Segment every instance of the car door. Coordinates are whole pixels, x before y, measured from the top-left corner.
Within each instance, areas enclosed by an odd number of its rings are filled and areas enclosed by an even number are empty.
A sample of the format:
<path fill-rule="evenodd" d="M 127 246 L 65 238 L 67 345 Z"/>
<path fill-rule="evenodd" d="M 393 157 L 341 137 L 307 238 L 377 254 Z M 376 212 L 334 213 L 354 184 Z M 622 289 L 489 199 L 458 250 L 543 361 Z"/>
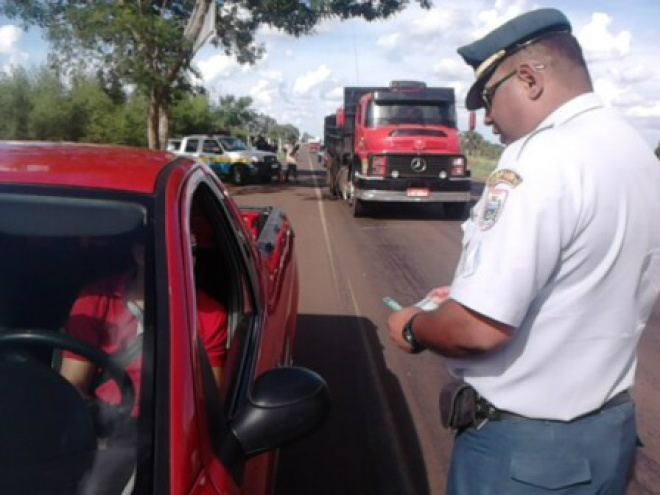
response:
<path fill-rule="evenodd" d="M 265 454 L 251 461 L 246 459 L 228 427 L 228 421 L 247 398 L 249 390 L 254 380 L 260 357 L 260 334 L 263 322 L 259 277 L 254 268 L 254 258 L 245 229 L 229 212 L 224 203 L 225 199 L 221 188 L 215 179 L 205 174 L 197 174 L 189 180 L 181 200 L 180 230 L 183 234 L 181 249 L 187 262 L 186 275 L 187 298 L 193 303 L 189 305 L 189 344 L 192 354 L 193 387 L 197 406 L 194 415 L 200 433 L 194 444 L 198 445 L 202 464 L 200 478 L 204 478 L 220 493 L 267 493 L 271 482 L 273 454 Z M 227 315 L 226 336 L 226 349 L 221 382 L 217 384 L 211 351 L 206 344 L 204 334 L 196 323 L 200 289 L 223 306 Z M 196 234 L 197 252 L 193 263 L 189 245 L 191 233 Z"/>

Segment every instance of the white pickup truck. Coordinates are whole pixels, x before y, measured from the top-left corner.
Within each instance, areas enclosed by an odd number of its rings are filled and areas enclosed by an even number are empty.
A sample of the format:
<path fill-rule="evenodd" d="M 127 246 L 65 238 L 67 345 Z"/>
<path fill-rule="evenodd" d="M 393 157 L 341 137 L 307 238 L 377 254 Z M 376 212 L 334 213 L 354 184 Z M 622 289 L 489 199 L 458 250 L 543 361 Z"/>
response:
<path fill-rule="evenodd" d="M 228 179 L 235 184 L 239 185 L 248 182 L 265 182 L 281 179 L 282 166 L 275 153 L 251 149 L 242 141 L 236 137 L 227 135 L 191 135 L 185 137 L 168 140 L 167 150 L 178 154 L 198 157 L 207 163 L 221 179 Z"/>

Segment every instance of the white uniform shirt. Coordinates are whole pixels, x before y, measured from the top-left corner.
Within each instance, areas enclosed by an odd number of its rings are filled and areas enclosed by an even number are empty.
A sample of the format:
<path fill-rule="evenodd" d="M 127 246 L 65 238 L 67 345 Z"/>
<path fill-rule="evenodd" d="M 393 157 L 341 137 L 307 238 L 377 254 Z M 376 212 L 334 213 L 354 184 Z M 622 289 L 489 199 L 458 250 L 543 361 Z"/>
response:
<path fill-rule="evenodd" d="M 636 346 L 660 289 L 660 163 L 638 133 L 610 109 L 604 108 L 599 97 L 591 93 L 577 97 L 555 111 L 534 132 L 507 146 L 470 218 L 464 225 L 463 251 L 449 297 L 479 313 L 514 327 L 513 339 L 498 350 L 471 359 L 447 359 L 451 374 L 461 377 L 498 408 L 535 418 L 569 420 L 598 408 L 611 397 L 633 385 L 637 359 Z"/>

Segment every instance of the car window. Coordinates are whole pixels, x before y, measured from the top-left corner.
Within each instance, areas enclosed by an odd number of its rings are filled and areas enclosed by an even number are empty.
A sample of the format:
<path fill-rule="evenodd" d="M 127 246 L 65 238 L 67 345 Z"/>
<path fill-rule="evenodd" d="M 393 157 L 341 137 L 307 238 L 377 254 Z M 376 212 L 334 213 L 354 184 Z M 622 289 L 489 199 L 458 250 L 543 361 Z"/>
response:
<path fill-rule="evenodd" d="M 199 141 L 198 139 L 188 139 L 187 144 L 186 142 L 185 152 L 190 153 L 196 153 L 198 149 Z"/>
<path fill-rule="evenodd" d="M 224 341 L 224 355 L 211 343 L 215 340 L 208 336 L 209 329 L 201 329 L 198 321 L 196 346 L 201 354 L 200 365 L 206 368 L 200 371 L 205 378 L 204 391 L 205 403 L 215 410 L 207 414 L 209 437 L 215 442 L 213 446 L 216 453 L 220 451 L 221 435 L 216 432 L 224 427 L 221 421 L 230 411 L 240 394 L 244 393 L 245 381 L 248 376 L 250 334 L 257 323 L 254 300 L 255 294 L 233 223 L 226 210 L 206 183 L 202 183 L 195 192 L 192 200 L 190 225 L 197 244 L 194 269 L 195 285 L 197 291 L 196 300 L 199 307 L 201 297 L 214 299 L 211 306 L 220 307 L 226 316 L 226 328 L 219 330 L 227 333 L 214 341 Z M 221 381 L 211 386 L 210 376 L 217 378 L 217 366 L 221 364 Z"/>
<path fill-rule="evenodd" d="M 247 147 L 245 143 L 239 139 L 235 137 L 231 136 L 223 136 L 218 138 L 228 151 L 243 151 L 247 149 Z"/>
<path fill-rule="evenodd" d="M 217 141 L 211 139 L 207 139 L 203 141 L 203 152 L 208 153 L 218 154 L 222 154 L 222 150 L 217 142 Z"/>
<path fill-rule="evenodd" d="M 33 472 L 50 472 L 49 476 L 34 476 L 20 493 L 96 493 L 99 486 L 106 493 L 119 495 L 134 483 L 136 473 L 137 439 L 142 423 L 138 419 L 143 405 L 142 380 L 149 365 L 141 360 L 142 352 L 149 339 L 143 341 L 132 356 L 121 354 L 152 331 L 150 279 L 152 257 L 146 207 L 139 202 L 105 196 L 92 198 L 72 197 L 69 190 L 60 196 L 52 189 L 47 196 L 37 192 L 0 192 L 0 208 L 12 214 L 0 217 L 0 339 L 0 380 L 11 379 L 11 387 L 3 382 L 3 406 L 0 410 L 0 421 L 3 425 L 2 449 L 17 450 Z M 127 373 L 135 393 L 135 407 L 121 407 L 127 397 L 125 386 L 119 386 L 107 372 L 109 368 L 99 359 L 111 355 L 121 362 L 118 367 Z M 26 336 L 39 337 L 41 345 L 28 344 L 22 351 L 31 359 L 16 359 L 18 349 L 6 343 Z M 22 396 L 18 401 L 10 400 L 13 389 Z M 39 486 L 46 481 L 58 487 Z"/>

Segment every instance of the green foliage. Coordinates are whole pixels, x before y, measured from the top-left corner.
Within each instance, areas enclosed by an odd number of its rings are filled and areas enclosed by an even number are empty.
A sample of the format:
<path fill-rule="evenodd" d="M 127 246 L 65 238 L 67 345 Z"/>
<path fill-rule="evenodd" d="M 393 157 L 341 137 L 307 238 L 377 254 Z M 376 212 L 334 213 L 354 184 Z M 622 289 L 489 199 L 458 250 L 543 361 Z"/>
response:
<path fill-rule="evenodd" d="M 319 21 L 333 17 L 343 19 L 361 17 L 368 21 L 388 18 L 405 8 L 412 0 L 362 1 L 358 0 L 316 0 L 310 3 L 297 0 L 185 0 L 173 2 L 150 0 L 101 0 L 93 2 L 86 0 L 1 0 L 0 13 L 11 19 L 19 19 L 25 27 L 35 25 L 42 28 L 53 49 L 49 56 L 52 64 L 73 73 L 84 67 L 92 67 L 99 72 L 103 81 L 134 85 L 149 101 L 148 133 L 150 147 L 162 147 L 168 132 L 167 126 L 170 106 L 176 98 L 177 91 L 192 91 L 191 77 L 195 72 L 191 64 L 195 51 L 195 43 L 202 28 L 205 13 L 214 1 L 216 5 L 215 33 L 210 42 L 243 64 L 253 64 L 265 51 L 264 45 L 256 42 L 255 35 L 260 27 L 269 26 L 296 36 L 312 33 Z M 241 119 L 234 115 L 221 114 L 220 119 L 232 125 L 240 125 Z M 430 0 L 413 0 L 425 8 L 430 8 Z"/>
<path fill-rule="evenodd" d="M 495 168 L 504 148 L 502 145 L 491 143 L 484 138 L 481 134 L 475 131 L 466 131 L 461 134 L 461 142 L 462 148 L 468 157 L 468 161 L 472 172 L 472 177 L 484 181 Z"/>
<path fill-rule="evenodd" d="M 182 98 L 173 105 L 171 115 L 171 133 L 175 136 L 181 136 L 191 134 L 201 134 L 208 133 L 210 129 L 214 127 L 213 122 L 212 108 L 207 95 L 203 94 L 197 96 L 187 95 Z"/>
<path fill-rule="evenodd" d="M 236 97 L 232 95 L 228 95 L 219 97 L 219 103 L 214 112 L 214 124 L 215 128 L 225 129 L 240 128 L 244 128 L 255 119 L 256 115 L 255 111 L 250 108 L 253 102 L 252 97 Z"/>
<path fill-rule="evenodd" d="M 30 83 L 27 72 L 23 69 L 19 67 L 13 67 L 11 75 L 7 75 L 0 73 L 0 107 L 3 115 L 0 121 L 0 136 L 4 136 L 8 139 L 26 139 L 30 138 L 29 131 L 28 119 L 31 107 L 30 87 Z"/>
<path fill-rule="evenodd" d="M 461 145 L 465 153 L 473 157 L 481 157 L 487 160 L 498 160 L 504 148 L 502 145 L 489 142 L 479 133 L 475 131 L 467 131 L 462 133 L 461 134 Z"/>
<path fill-rule="evenodd" d="M 0 121 L 0 139 L 29 139 L 101 143 L 147 146 L 147 138 L 144 124 L 148 109 L 148 100 L 138 92 L 129 93 L 122 88 L 111 84 L 96 75 L 77 73 L 70 77 L 65 77 L 56 70 L 44 66 L 30 72 L 16 66 L 8 75 L 0 71 L 0 105 L 3 117 Z M 223 129 L 245 138 L 261 133 L 272 140 L 296 140 L 299 132 L 293 125 L 279 125 L 274 118 L 259 114 L 251 108 L 252 99 L 229 96 L 220 97 L 215 105 L 205 93 L 194 95 L 182 93 L 172 108 L 172 127 L 174 135 L 208 133 L 215 129 Z"/>

